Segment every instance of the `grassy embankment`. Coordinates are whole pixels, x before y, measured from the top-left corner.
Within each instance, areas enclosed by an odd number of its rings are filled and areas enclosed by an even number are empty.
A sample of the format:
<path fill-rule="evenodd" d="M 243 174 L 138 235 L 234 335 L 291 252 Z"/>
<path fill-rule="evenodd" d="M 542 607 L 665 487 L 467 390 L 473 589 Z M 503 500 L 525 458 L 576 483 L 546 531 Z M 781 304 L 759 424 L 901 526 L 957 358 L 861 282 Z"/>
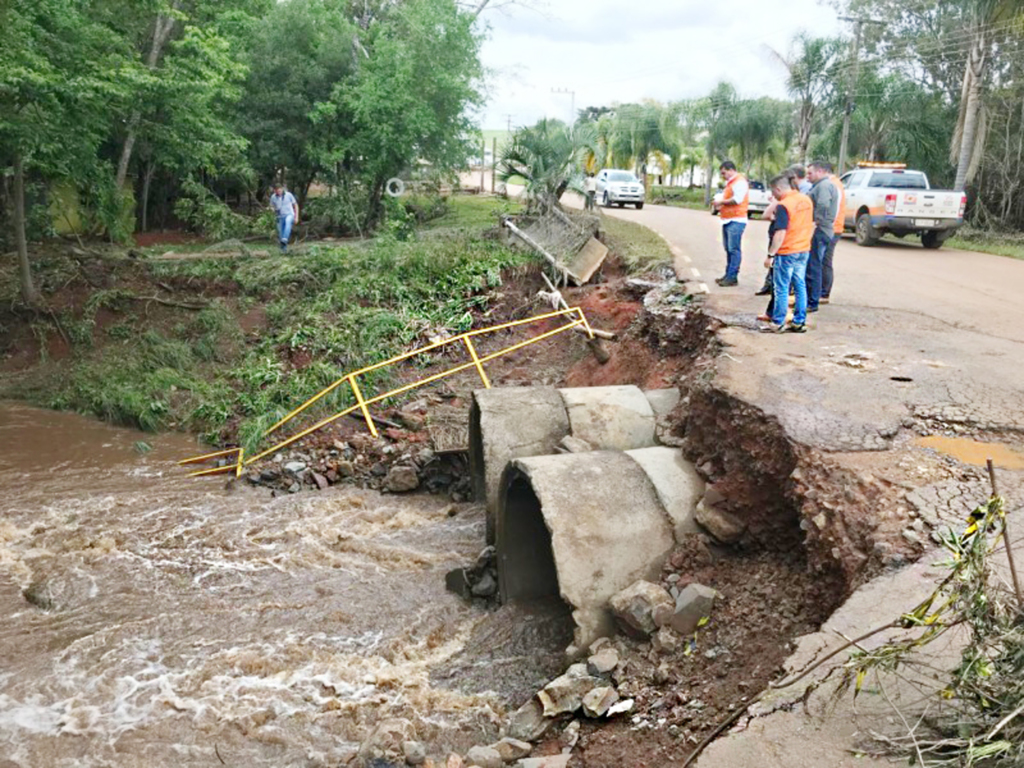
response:
<path fill-rule="evenodd" d="M 1024 259 L 1024 233 L 1002 233 L 966 228 L 959 231 L 956 236 L 947 241 L 946 247 L 986 253 L 1018 259 Z"/>
<path fill-rule="evenodd" d="M 494 198 L 456 197 L 447 213 L 404 242 L 388 236 L 350 245 L 312 245 L 303 255 L 167 260 L 113 256 L 84 265 L 56 249 L 35 258 L 38 281 L 55 310 L 51 316 L 0 316 L 12 347 L 0 351 L 11 356 L 26 346 L 38 345 L 38 364 L 0 377 L 0 397 L 16 397 L 47 407 L 80 412 L 147 430 L 177 429 L 205 435 L 211 441 L 237 437 L 247 445 L 292 407 L 334 381 L 341 373 L 380 361 L 419 344 L 441 332 L 459 332 L 484 323 L 490 293 L 510 270 L 535 261 L 534 256 L 481 236 L 501 212 L 515 212 L 516 204 Z M 643 227 L 606 218 L 612 245 L 635 270 L 672 259 L 663 242 Z M 17 282 L 13 263 L 0 267 L 0 307 L 16 304 Z M 348 390 L 343 387 L 330 405 L 347 406 Z M 366 388 L 385 383 L 367 379 Z"/>
<path fill-rule="evenodd" d="M 707 209 L 704 203 L 704 188 L 669 187 L 661 186 L 652 186 L 650 197 L 651 201 L 666 205 L 701 210 Z"/>

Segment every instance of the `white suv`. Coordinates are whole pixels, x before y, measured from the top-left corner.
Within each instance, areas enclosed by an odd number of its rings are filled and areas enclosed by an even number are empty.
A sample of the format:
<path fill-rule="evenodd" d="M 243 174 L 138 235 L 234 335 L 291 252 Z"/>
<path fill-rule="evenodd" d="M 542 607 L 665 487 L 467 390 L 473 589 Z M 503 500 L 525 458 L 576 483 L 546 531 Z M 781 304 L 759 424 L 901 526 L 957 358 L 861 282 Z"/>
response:
<path fill-rule="evenodd" d="M 602 169 L 597 176 L 597 187 L 596 198 L 603 206 L 610 207 L 614 204 L 621 208 L 626 204 L 635 204 L 637 209 L 643 209 L 645 193 L 643 185 L 633 172 L 625 170 L 611 169 Z"/>

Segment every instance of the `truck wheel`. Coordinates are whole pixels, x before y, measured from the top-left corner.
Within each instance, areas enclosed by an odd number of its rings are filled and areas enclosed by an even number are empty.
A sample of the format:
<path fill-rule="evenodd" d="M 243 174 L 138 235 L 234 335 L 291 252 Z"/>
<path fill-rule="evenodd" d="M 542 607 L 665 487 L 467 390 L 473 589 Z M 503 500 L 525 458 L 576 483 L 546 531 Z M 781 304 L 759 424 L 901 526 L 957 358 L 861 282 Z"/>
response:
<path fill-rule="evenodd" d="M 870 215 L 866 212 L 859 215 L 856 221 L 855 238 L 858 245 L 865 247 L 871 247 L 875 245 L 879 242 L 880 238 L 878 233 L 871 224 Z"/>
<path fill-rule="evenodd" d="M 636 203 L 636 209 L 638 210 L 642 210 L 644 206 L 644 204 L 643 202 L 640 202 Z"/>
<path fill-rule="evenodd" d="M 927 231 L 922 233 L 921 237 L 923 248 L 935 250 L 941 248 L 944 240 L 937 231 Z"/>

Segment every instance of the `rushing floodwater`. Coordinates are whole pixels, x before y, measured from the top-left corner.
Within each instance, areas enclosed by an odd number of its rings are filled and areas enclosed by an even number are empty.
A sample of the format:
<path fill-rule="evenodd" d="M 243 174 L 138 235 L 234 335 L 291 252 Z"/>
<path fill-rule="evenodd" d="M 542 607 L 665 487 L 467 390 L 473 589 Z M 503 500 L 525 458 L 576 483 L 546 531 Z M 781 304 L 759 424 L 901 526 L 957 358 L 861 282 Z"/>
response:
<path fill-rule="evenodd" d="M 0 766 L 311 766 L 344 764 L 376 722 L 385 717 L 407 717 L 435 753 L 493 737 L 500 715 L 559 662 L 530 648 L 565 645 L 564 626 L 547 615 L 476 611 L 444 591 L 444 572 L 475 559 L 483 540 L 482 515 L 463 504 L 453 517 L 447 500 L 428 496 L 398 497 L 340 488 L 272 499 L 266 489 L 225 488 L 222 480 L 187 480 L 173 462 L 196 448 L 185 436 L 147 436 L 75 416 L 0 404 Z M 134 447 L 143 438 L 155 447 L 143 456 Z"/>

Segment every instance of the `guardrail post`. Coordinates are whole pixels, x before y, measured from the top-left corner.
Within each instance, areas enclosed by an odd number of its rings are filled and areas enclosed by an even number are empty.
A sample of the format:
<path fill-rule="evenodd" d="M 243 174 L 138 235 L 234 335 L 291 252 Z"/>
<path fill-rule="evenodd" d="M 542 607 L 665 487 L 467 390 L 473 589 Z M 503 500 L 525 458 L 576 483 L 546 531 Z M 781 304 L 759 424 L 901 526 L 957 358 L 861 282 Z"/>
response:
<path fill-rule="evenodd" d="M 485 388 L 491 388 L 491 385 L 469 336 L 463 336 L 465 343 Z"/>
<path fill-rule="evenodd" d="M 374 437 L 379 436 L 362 394 L 356 382 L 354 374 L 347 377 L 350 384 L 360 409 L 366 421 L 369 430 Z"/>

